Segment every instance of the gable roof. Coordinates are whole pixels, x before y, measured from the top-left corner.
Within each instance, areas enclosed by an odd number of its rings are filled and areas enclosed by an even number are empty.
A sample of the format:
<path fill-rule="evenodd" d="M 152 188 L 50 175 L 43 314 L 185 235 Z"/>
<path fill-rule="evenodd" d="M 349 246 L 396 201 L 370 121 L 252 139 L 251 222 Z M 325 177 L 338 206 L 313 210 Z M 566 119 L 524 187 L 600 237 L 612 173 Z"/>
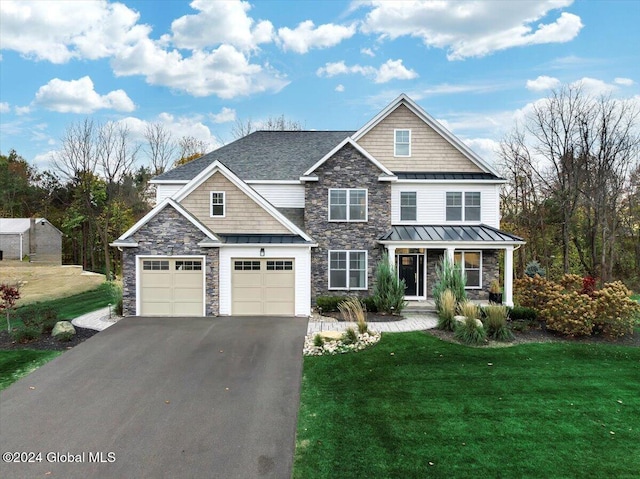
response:
<path fill-rule="evenodd" d="M 167 207 L 172 207 L 205 235 L 209 241 L 205 240 L 199 244 L 202 246 L 212 246 L 221 244 L 220 239 L 213 233 L 198 221 L 192 215 L 173 199 L 168 198 L 155 207 L 128 230 L 120 236 L 117 240 L 110 244 L 111 246 L 124 247 L 138 247 L 138 243 L 129 238 L 146 224 L 154 218 Z"/>
<path fill-rule="evenodd" d="M 193 179 L 213 162 L 219 161 L 243 180 L 298 180 L 301 175 L 343 140 L 351 135 L 354 131 L 256 131 L 186 164 L 168 171 L 154 178 L 151 182 L 182 182 Z"/>
<path fill-rule="evenodd" d="M 490 173 L 498 177 L 501 175 L 489 164 L 474 152 L 452 133 L 443 126 L 404 93 L 399 96 L 360 129 L 351 136 L 356 142 L 394 111 L 403 104 L 407 108 L 459 151 L 472 162 L 485 172 Z"/>
<path fill-rule="evenodd" d="M 30 218 L 0 218 L 0 234 L 15 234 L 26 233 L 30 228 Z M 62 235 L 63 233 L 57 228 L 47 220 L 44 218 L 35 218 L 36 223 L 45 222 L 49 224 L 55 230 Z"/>
<path fill-rule="evenodd" d="M 353 141 L 349 136 L 341 142 L 325 155 L 309 169 L 304 172 L 303 176 L 309 176 L 319 167 L 335 154 L 348 144 L 353 147 L 387 176 L 390 177 L 394 177 L 394 174 L 359 145 Z"/>
<path fill-rule="evenodd" d="M 215 173 L 219 172 L 246 195 L 261 207 L 294 235 L 298 235 L 302 237 L 307 241 L 312 242 L 312 240 L 303 230 L 299 228 L 286 217 L 252 188 L 245 183 L 223 164 L 216 160 L 210 164 L 186 185 L 173 195 L 172 199 L 179 203 Z"/>

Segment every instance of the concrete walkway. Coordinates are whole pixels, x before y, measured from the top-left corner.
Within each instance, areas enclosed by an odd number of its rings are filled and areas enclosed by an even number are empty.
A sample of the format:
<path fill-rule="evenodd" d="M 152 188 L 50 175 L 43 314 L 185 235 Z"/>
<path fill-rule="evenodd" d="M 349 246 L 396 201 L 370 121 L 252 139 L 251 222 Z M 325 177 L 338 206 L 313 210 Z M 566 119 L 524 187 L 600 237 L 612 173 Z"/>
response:
<path fill-rule="evenodd" d="M 379 332 L 402 332 L 415 331 L 435 328 L 437 325 L 437 316 L 433 313 L 405 313 L 405 320 L 389 322 L 368 322 L 369 329 Z M 350 327 L 354 327 L 354 323 L 340 322 L 308 322 L 307 333 L 311 334 L 323 331 L 344 331 Z"/>
<path fill-rule="evenodd" d="M 102 331 L 117 322 L 120 318 L 109 310 L 112 307 L 106 307 L 83 315 L 76 318 L 71 321 L 74 326 L 98 331 Z"/>

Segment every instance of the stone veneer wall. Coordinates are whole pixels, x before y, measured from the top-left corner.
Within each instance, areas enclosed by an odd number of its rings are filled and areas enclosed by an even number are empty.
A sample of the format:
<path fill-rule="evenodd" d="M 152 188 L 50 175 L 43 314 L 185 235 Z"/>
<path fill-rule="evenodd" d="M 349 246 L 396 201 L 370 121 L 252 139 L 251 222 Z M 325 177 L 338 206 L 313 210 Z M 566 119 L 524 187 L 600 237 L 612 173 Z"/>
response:
<path fill-rule="evenodd" d="M 203 248 L 198 246 L 199 242 L 205 239 L 205 235 L 172 207 L 168 206 L 133 235 L 133 239 L 140 245 L 136 248 L 123 248 L 123 311 L 125 316 L 136 315 L 136 255 L 171 255 L 175 257 L 183 255 L 202 255 L 206 257 L 205 274 L 206 296 L 206 314 L 211 317 L 219 314 L 219 248 Z"/>
<path fill-rule="evenodd" d="M 306 182 L 305 187 L 305 211 L 304 216 L 306 231 L 318 244 L 318 248 L 312 248 L 311 259 L 311 295 L 313 304 L 318 296 L 327 295 L 339 296 L 346 295 L 368 296 L 373 290 L 375 269 L 382 256 L 382 250 L 376 240 L 391 229 L 391 188 L 389 183 L 377 181 L 381 171 L 354 148 L 350 145 L 346 145 L 313 173 L 320 179 L 316 182 Z M 368 291 L 328 290 L 328 250 L 368 250 Z M 329 188 L 366 188 L 368 192 L 368 222 L 328 222 L 328 192 Z"/>
<path fill-rule="evenodd" d="M 488 292 L 491 281 L 499 278 L 498 250 L 482 250 L 482 289 L 467 289 L 467 298 L 475 300 L 488 300 Z M 434 284 L 436 280 L 435 270 L 436 266 L 443 256 L 445 252 L 444 250 L 427 250 L 427 299 L 433 299 L 432 290 Z"/>

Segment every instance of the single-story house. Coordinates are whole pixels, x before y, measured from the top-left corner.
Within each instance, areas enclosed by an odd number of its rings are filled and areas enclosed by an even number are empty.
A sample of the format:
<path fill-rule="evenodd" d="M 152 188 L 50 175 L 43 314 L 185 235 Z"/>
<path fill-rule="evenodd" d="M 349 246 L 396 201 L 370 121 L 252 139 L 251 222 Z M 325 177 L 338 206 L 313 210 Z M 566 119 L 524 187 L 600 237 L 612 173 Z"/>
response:
<path fill-rule="evenodd" d="M 3 259 L 20 260 L 28 256 L 30 261 L 57 264 L 62 264 L 62 239 L 63 233 L 45 218 L 0 218 L 0 249 Z"/>

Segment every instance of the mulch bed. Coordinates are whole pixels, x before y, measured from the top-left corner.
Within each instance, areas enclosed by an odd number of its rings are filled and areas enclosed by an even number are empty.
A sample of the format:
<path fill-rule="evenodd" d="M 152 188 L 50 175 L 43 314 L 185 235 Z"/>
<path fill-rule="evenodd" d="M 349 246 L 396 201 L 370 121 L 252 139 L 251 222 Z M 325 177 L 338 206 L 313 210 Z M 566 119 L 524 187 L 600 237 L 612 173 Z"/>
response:
<path fill-rule="evenodd" d="M 0 331 L 0 350 L 30 349 L 43 350 L 66 350 L 70 349 L 96 334 L 99 331 L 83 328 L 75 327 L 76 333 L 70 341 L 64 342 L 59 341 L 48 334 L 43 334 L 39 339 L 24 343 L 16 343 L 6 329 Z"/>
<path fill-rule="evenodd" d="M 393 315 L 383 314 L 379 313 L 367 312 L 366 319 L 367 322 L 391 322 L 400 321 L 406 318 L 402 316 L 398 315 Z M 344 322 L 344 318 L 340 312 L 326 312 L 328 313 L 321 313 L 326 316 L 335 318 L 340 322 Z"/>

